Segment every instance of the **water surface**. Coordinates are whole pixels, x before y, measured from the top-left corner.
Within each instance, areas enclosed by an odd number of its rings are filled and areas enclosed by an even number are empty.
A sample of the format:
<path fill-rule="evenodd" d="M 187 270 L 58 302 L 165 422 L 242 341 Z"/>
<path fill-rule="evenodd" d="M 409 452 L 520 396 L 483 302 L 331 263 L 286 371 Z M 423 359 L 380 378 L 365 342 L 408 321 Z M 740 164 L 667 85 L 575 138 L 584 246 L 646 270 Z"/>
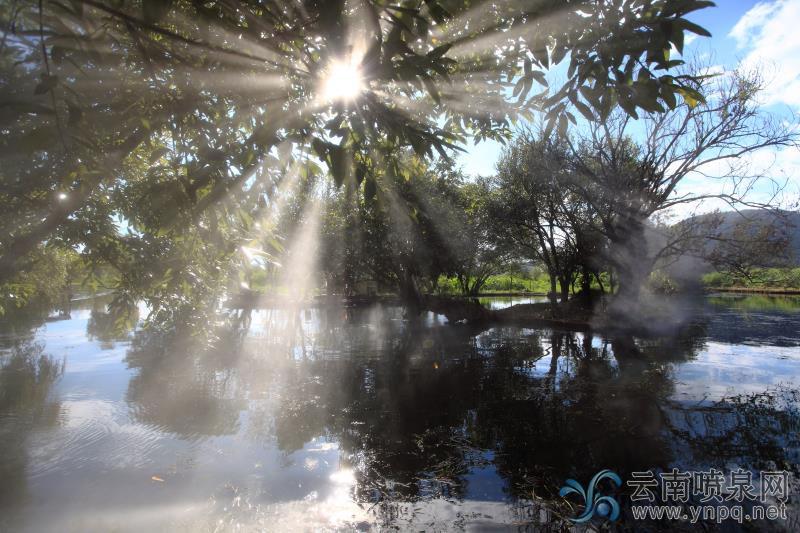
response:
<path fill-rule="evenodd" d="M 384 526 L 430 529 L 536 526 L 557 520 L 550 507 L 566 477 L 584 480 L 606 467 L 625 477 L 632 471 L 654 469 L 799 468 L 795 389 L 800 388 L 800 298 L 712 296 L 698 302 L 676 304 L 676 310 L 694 317 L 683 331 L 667 339 L 632 339 L 546 329 L 454 326 L 435 316 L 408 322 L 397 308 L 264 310 L 241 317 L 239 330 L 221 329 L 211 350 L 151 334 L 122 332 L 106 319 L 101 304 L 73 311 L 70 319 L 45 323 L 19 316 L 5 317 L 0 334 L 0 529 L 32 531 L 101 531 L 266 529 L 270 530 L 365 529 Z"/>

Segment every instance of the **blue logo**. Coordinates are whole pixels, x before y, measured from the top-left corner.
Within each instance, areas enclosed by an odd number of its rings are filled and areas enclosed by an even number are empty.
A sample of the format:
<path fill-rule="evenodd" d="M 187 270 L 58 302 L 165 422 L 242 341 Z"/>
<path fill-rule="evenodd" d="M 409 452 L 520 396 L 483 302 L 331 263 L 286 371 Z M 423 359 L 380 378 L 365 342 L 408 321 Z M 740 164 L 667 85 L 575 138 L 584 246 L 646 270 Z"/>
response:
<path fill-rule="evenodd" d="M 613 521 L 618 518 L 620 511 L 618 502 L 611 496 L 602 495 L 598 490 L 598 485 L 603 479 L 608 479 L 618 488 L 622 483 L 620 478 L 615 472 L 606 469 L 601 471 L 594 475 L 589 484 L 588 491 L 585 491 L 582 485 L 573 479 L 567 479 L 564 486 L 560 489 L 559 494 L 562 497 L 573 493 L 578 494 L 583 498 L 585 505 L 585 509 L 582 514 L 569 520 L 575 523 L 581 523 L 586 522 L 592 518 L 595 514 L 601 517 L 605 517 L 609 520 Z"/>

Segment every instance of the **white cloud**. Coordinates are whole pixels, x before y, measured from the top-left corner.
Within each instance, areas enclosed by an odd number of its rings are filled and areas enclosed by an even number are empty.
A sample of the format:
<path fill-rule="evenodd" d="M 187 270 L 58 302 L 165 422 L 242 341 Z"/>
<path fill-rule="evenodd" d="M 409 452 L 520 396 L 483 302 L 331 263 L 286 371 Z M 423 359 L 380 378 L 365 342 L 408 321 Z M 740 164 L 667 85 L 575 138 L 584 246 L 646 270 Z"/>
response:
<path fill-rule="evenodd" d="M 757 4 L 743 15 L 730 32 L 730 36 L 736 39 L 738 46 L 742 47 L 751 45 L 755 35 L 770 19 L 780 6 L 780 0 L 777 2 L 761 2 Z"/>
<path fill-rule="evenodd" d="M 677 187 L 673 197 L 688 195 L 694 197 L 719 194 L 733 194 L 737 197 L 744 192 L 748 185 L 752 187 L 743 196 L 743 200 L 751 202 L 770 202 L 774 205 L 791 209 L 800 197 L 800 151 L 793 148 L 786 148 L 779 150 L 765 149 L 749 153 L 735 164 L 746 164 L 749 170 L 748 175 L 765 177 L 745 181 L 739 184 L 739 189 L 733 189 L 733 180 L 723 178 L 728 172 L 728 162 L 717 162 L 706 165 L 702 168 L 703 174 L 695 173 L 686 177 Z M 716 210 L 731 210 L 730 205 L 720 199 L 708 199 L 701 202 L 680 204 L 671 210 L 669 216 L 679 219 L 696 214 Z"/>
<path fill-rule="evenodd" d="M 746 67 L 765 67 L 768 85 L 765 96 L 765 104 L 786 104 L 800 109 L 800 32 L 797 27 L 800 22 L 800 0 L 778 0 L 771 2 L 760 2 L 746 12 L 728 34 L 736 40 L 738 48 L 746 53 L 741 64 Z"/>

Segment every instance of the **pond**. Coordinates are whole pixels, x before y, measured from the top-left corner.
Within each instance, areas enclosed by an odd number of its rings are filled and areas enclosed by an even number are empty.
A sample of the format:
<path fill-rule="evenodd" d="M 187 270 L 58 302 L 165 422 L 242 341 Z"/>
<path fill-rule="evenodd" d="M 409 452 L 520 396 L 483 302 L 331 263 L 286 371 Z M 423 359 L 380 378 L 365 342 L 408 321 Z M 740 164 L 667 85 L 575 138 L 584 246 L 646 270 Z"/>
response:
<path fill-rule="evenodd" d="M 586 483 L 599 470 L 610 469 L 626 480 L 633 472 L 681 470 L 788 470 L 797 476 L 800 463 L 797 408 L 800 383 L 800 298 L 714 295 L 697 301 L 675 302 L 675 311 L 692 316 L 687 327 L 667 339 L 640 339 L 544 329 L 447 325 L 440 316 L 408 322 L 398 308 L 263 310 L 240 316 L 239 329 L 221 328 L 210 350 L 187 343 L 168 343 L 160 335 L 112 331 L 98 302 L 73 311 L 70 319 L 43 323 L 7 316 L 0 330 L 0 530 L 42 531 L 241 530 L 404 529 L 562 528 L 566 509 L 557 492 L 569 477 Z M 630 507 L 624 504 L 620 521 L 631 524 Z M 791 529 L 784 520 L 774 527 Z"/>

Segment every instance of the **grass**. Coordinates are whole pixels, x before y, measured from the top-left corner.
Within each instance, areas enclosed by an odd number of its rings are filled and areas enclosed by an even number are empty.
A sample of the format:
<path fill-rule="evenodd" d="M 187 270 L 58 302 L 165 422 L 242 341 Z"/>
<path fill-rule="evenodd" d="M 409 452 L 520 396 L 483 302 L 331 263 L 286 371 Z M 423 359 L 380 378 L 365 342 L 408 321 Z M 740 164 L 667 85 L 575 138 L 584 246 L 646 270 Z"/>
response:
<path fill-rule="evenodd" d="M 533 276 L 524 276 L 517 274 L 501 274 L 499 275 L 491 276 L 480 290 L 481 294 L 503 293 L 516 292 L 548 293 L 550 290 L 549 278 L 545 275 Z M 456 279 L 452 278 L 441 277 L 438 284 L 438 291 L 443 294 L 461 294 L 461 290 Z"/>
<path fill-rule="evenodd" d="M 724 272 L 714 272 L 706 274 L 702 277 L 703 285 L 709 288 L 733 288 L 756 289 L 789 289 L 800 290 L 800 267 L 794 268 L 763 268 L 754 270 L 750 279 L 742 275 Z"/>

